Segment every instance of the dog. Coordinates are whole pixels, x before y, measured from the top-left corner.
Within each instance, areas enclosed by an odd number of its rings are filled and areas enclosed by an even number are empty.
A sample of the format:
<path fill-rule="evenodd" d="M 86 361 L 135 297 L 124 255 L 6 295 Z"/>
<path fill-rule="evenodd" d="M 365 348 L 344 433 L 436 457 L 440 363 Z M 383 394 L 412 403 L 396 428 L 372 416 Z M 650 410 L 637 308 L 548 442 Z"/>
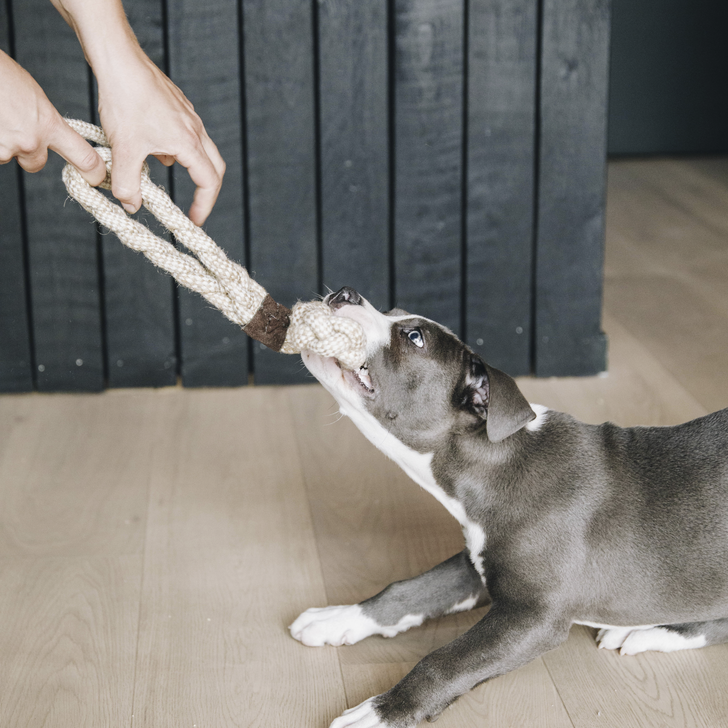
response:
<path fill-rule="evenodd" d="M 323 299 L 338 314 L 360 322 L 367 340 L 366 363 L 358 372 L 343 370 L 336 360 L 303 352 L 305 366 L 338 401 L 341 413 L 350 417 L 362 433 L 444 506 L 462 524 L 466 549 L 420 576 L 394 583 L 361 604 L 306 610 L 289 628 L 293 637 L 308 646 L 353 644 L 373 634 L 391 637 L 438 616 L 491 603 L 486 615 L 466 633 L 425 657 L 395 687 L 343 713 L 330 728 L 410 728 L 425 719 L 432 721 L 452 702 L 482 682 L 514 670 L 566 641 L 572 623 L 596 627 L 599 646 L 632 654 L 648 650 L 673 651 L 728 641 L 728 408 L 679 426 L 620 428 L 610 423 L 594 426 L 526 401 L 513 379 L 486 363 L 447 329 L 432 321 L 397 309 L 382 314 L 352 288 L 345 288 Z"/>

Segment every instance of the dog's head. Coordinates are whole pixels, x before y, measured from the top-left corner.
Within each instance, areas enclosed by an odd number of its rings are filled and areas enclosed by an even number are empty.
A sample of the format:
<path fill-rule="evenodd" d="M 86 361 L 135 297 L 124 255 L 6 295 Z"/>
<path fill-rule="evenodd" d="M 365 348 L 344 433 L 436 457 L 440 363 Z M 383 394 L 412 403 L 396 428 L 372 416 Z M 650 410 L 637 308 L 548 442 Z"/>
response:
<path fill-rule="evenodd" d="M 500 442 L 525 426 L 535 415 L 511 377 L 489 366 L 446 328 L 428 319 L 396 309 L 383 315 L 353 289 L 343 288 L 323 299 L 338 315 L 351 317 L 362 326 L 366 339 L 366 364 L 356 372 L 342 369 L 336 360 L 304 351 L 303 360 L 308 369 L 336 399 L 343 414 L 349 415 L 362 430 L 374 419 L 401 442 L 420 452 L 432 451 L 442 437 L 454 432 L 484 430 L 490 442 Z"/>

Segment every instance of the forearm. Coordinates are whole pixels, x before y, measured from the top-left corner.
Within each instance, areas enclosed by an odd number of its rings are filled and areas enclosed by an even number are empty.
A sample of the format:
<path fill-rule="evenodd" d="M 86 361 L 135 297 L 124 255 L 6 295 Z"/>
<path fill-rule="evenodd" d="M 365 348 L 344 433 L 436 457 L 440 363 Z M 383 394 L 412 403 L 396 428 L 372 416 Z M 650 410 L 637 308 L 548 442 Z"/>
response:
<path fill-rule="evenodd" d="M 121 0 L 50 0 L 54 6 L 77 35 L 87 60 L 93 69 L 98 81 L 102 83 L 107 77 L 112 78 L 119 69 L 127 67 L 130 61 L 146 61 L 147 57 L 142 50 L 127 19 Z"/>

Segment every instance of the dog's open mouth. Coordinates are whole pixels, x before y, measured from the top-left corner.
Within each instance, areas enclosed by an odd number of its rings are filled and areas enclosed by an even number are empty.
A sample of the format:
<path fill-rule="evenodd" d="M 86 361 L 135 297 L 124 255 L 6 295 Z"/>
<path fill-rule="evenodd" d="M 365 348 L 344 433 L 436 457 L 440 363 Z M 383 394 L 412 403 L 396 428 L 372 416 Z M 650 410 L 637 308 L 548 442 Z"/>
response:
<path fill-rule="evenodd" d="M 345 380 L 353 384 L 355 387 L 363 389 L 369 396 L 373 395 L 375 391 L 366 364 L 359 369 L 355 371 L 344 369 L 339 365 L 341 369 Z"/>

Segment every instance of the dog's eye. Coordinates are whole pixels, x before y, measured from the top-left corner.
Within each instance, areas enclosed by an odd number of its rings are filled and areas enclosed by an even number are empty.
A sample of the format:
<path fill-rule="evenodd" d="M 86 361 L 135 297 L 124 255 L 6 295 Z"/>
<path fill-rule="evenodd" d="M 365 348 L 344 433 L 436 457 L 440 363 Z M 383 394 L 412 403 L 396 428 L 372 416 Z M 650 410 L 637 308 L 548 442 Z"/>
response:
<path fill-rule="evenodd" d="M 404 332 L 409 340 L 415 345 L 421 349 L 424 345 L 424 340 L 421 332 L 418 328 L 406 330 Z"/>

